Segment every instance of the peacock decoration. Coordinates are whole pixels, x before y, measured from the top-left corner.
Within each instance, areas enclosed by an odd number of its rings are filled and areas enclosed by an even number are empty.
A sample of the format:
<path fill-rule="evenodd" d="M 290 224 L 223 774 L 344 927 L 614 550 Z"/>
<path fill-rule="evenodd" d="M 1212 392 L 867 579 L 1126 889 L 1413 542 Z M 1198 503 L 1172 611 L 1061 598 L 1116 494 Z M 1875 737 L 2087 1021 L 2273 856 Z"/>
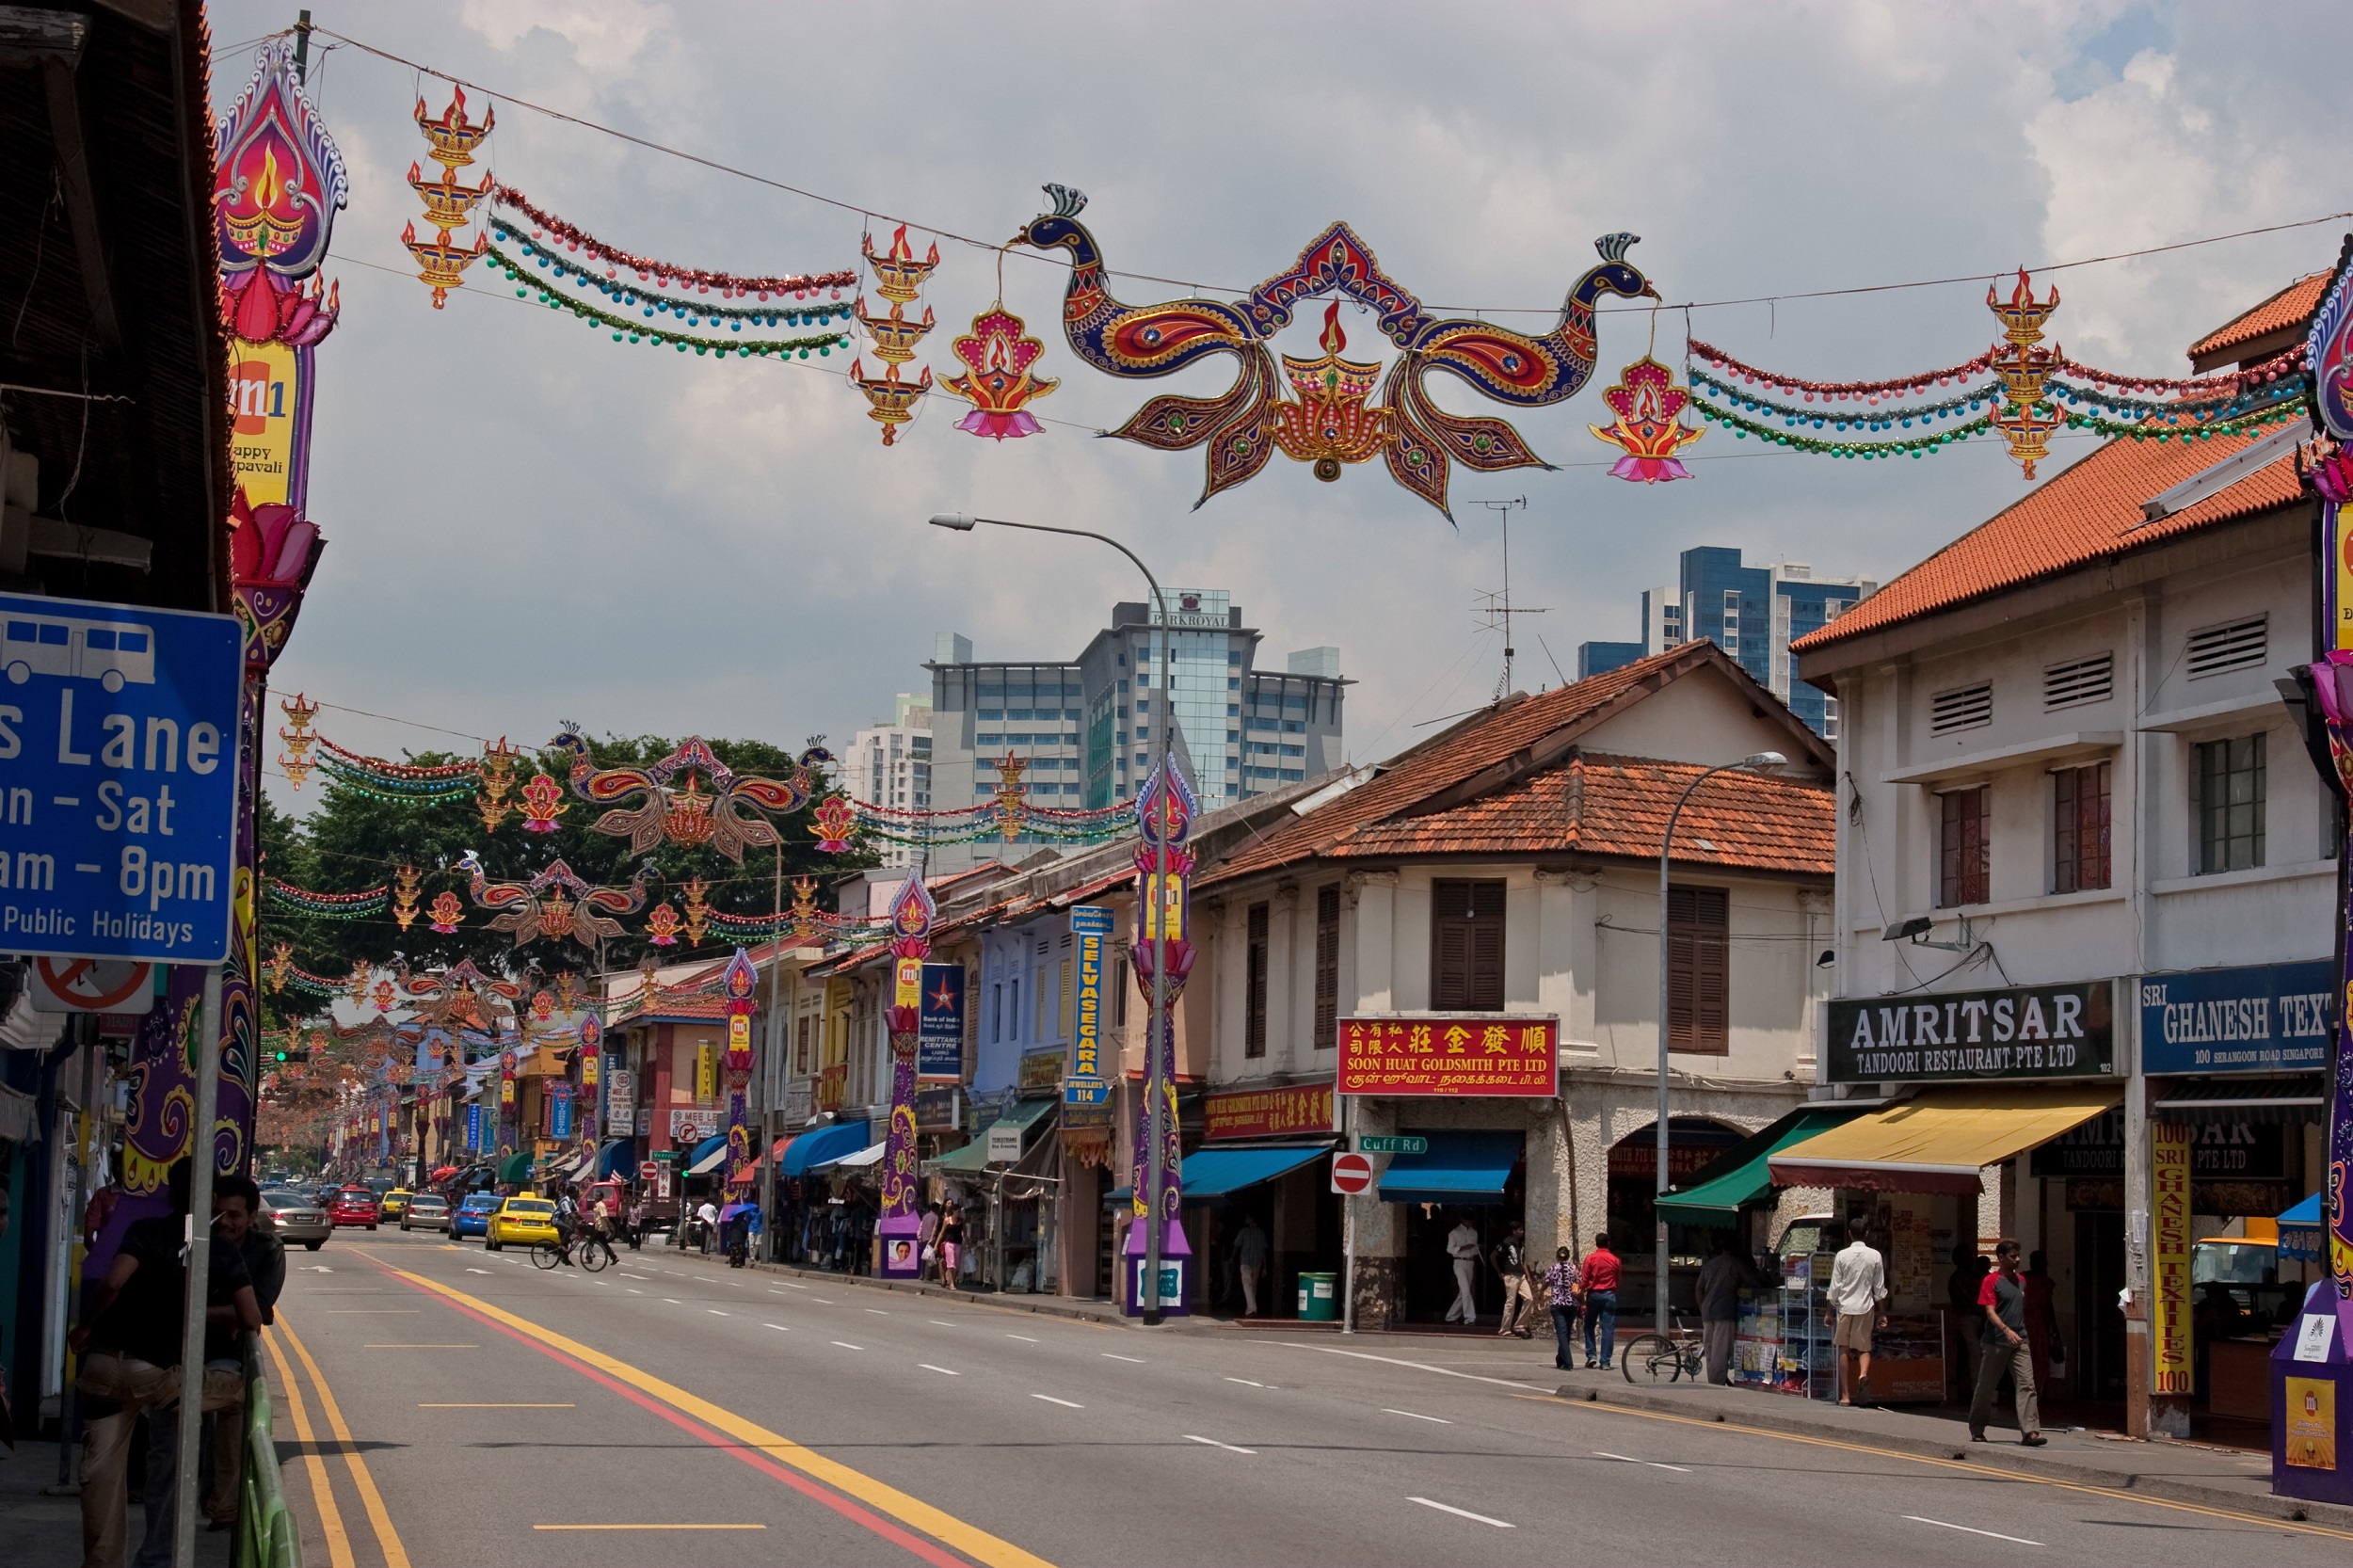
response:
<path fill-rule="evenodd" d="M 1205 488 L 1196 504 L 1256 476 L 1278 449 L 1335 481 L 1345 465 L 1382 456 L 1395 481 L 1446 515 L 1452 465 L 1485 472 L 1545 464 L 1502 419 L 1450 414 L 1432 400 L 1424 379 L 1433 370 L 1454 375 L 1491 399 L 1524 409 L 1561 403 L 1585 386 L 1596 364 L 1595 307 L 1604 294 L 1659 298 L 1654 287 L 1625 257 L 1639 236 L 1620 232 L 1595 241 L 1602 261 L 1576 282 L 1551 332 L 1529 337 L 1469 318 L 1439 318 L 1383 272 L 1373 253 L 1344 222 L 1335 222 L 1301 252 L 1295 265 L 1231 303 L 1193 298 L 1135 307 L 1112 297 L 1100 248 L 1080 218 L 1087 198 L 1075 188 L 1045 185 L 1052 209 L 1029 222 L 1010 243 L 1069 250 L 1074 265 L 1064 299 L 1064 327 L 1070 347 L 1091 366 L 1122 379 L 1164 377 L 1216 353 L 1235 356 L 1241 369 L 1233 387 L 1215 398 L 1155 395 L 1111 435 L 1168 452 L 1207 445 Z M 1382 377 L 1377 364 L 1343 360 L 1337 299 L 1326 314 L 1321 359 L 1276 358 L 1269 340 L 1290 325 L 1299 302 L 1326 295 L 1344 296 L 1374 312 L 1378 328 L 1401 352 Z"/>

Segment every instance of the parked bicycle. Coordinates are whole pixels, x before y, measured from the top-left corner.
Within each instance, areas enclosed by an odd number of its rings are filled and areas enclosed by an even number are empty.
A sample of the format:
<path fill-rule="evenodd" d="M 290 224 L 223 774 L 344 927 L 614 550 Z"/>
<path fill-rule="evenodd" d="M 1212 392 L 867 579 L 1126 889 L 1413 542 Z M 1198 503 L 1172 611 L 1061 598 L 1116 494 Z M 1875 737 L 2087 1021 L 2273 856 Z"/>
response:
<path fill-rule="evenodd" d="M 1697 1382 L 1703 1370 L 1703 1342 L 1699 1333 L 1684 1328 L 1681 1319 L 1670 1315 L 1670 1333 L 1664 1336 L 1654 1331 L 1640 1336 L 1620 1350 L 1620 1366 L 1628 1383 L 1675 1382 L 1687 1376 Z"/>

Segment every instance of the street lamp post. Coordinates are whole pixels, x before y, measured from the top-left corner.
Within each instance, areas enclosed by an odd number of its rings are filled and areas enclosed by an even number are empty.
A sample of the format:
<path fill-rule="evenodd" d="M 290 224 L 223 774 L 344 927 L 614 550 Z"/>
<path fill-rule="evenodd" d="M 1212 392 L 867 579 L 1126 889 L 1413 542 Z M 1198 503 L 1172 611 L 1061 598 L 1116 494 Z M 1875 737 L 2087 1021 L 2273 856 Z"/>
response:
<path fill-rule="evenodd" d="M 1670 1334 L 1669 1237 L 1663 1204 L 1670 1188 L 1669 1154 L 1670 1146 L 1670 865 L 1674 828 L 1680 813 L 1700 786 L 1718 774 L 1737 770 L 1765 771 L 1785 766 L 1787 760 L 1781 752 L 1764 751 L 1748 756 L 1737 762 L 1707 768 L 1686 787 L 1671 813 L 1662 841 L 1659 859 L 1658 1005 L 1656 1101 L 1655 1237 L 1655 1329 L 1663 1337 Z"/>
<path fill-rule="evenodd" d="M 1169 1086 L 1163 1076 L 1160 1046 L 1167 1007 L 1167 910 L 1156 910 L 1150 923 L 1154 954 L 1151 1010 L 1146 1033 L 1144 1092 L 1146 1101 L 1145 1273 L 1141 1295 L 1144 1323 L 1156 1326 L 1163 1322 L 1160 1279 L 1163 1231 L 1160 1205 L 1165 1172 L 1166 1096 Z M 979 523 L 1092 539 L 1107 544 L 1127 557 L 1147 580 L 1155 611 L 1158 720 L 1153 727 L 1153 774 L 1164 774 L 1170 748 L 1171 702 L 1169 627 L 1164 595 L 1152 572 L 1133 552 L 1112 536 L 1093 531 L 946 513 L 929 518 L 931 525 L 968 533 Z M 1154 836 L 1155 886 L 1145 896 L 1165 896 L 1169 874 L 1167 824 L 1164 817 Z"/>

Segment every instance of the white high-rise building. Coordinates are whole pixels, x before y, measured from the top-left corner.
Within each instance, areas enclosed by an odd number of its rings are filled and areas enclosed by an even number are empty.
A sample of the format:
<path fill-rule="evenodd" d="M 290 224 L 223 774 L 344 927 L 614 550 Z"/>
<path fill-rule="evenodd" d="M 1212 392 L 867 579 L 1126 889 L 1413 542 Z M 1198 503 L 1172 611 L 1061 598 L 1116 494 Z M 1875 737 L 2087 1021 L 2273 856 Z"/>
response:
<path fill-rule="evenodd" d="M 900 810 L 930 809 L 931 802 L 932 708 L 928 698 L 909 693 L 896 696 L 892 720 L 858 730 L 841 760 L 843 786 L 859 801 Z M 877 843 L 885 867 L 913 866 L 918 852 L 905 844 Z"/>

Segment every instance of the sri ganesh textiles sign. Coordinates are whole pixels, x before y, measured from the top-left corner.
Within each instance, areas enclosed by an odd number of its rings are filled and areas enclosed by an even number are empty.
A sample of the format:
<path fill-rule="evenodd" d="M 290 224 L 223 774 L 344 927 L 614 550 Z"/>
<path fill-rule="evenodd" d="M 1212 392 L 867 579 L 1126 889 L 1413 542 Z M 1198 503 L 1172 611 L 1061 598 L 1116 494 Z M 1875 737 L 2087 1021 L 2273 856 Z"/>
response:
<path fill-rule="evenodd" d="M 1338 1094 L 1455 1096 L 1552 1096 L 1558 1093 L 1558 1018 L 1473 1015 L 1459 1016 L 1356 1017 L 1341 1019 L 1338 1030 L 1339 1055 L 1335 1088 Z"/>
<path fill-rule="evenodd" d="M 2114 1072 L 2114 983 L 2100 981 L 1920 996 L 1833 1000 L 1828 1012 L 1829 1080 L 1835 1082 L 1895 1080 L 1964 1081 L 2105 1076 Z"/>

